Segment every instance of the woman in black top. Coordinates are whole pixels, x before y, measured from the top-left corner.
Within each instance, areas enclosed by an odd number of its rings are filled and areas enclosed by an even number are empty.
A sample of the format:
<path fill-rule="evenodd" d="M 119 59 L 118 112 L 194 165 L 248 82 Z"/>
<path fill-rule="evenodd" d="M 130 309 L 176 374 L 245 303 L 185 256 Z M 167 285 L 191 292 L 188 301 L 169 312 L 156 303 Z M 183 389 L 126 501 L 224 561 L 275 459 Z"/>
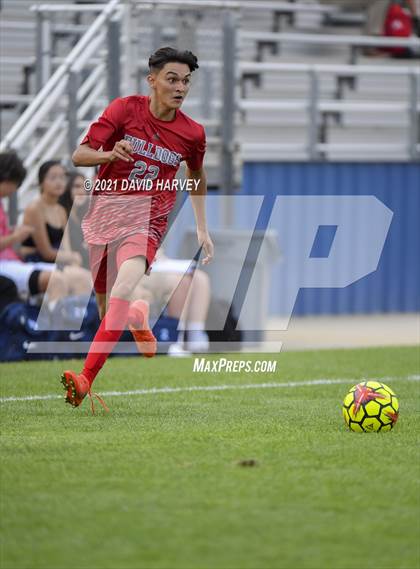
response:
<path fill-rule="evenodd" d="M 90 293 L 91 289 L 91 280 L 89 271 L 81 267 L 83 258 L 79 252 L 72 250 L 69 237 L 69 233 L 66 229 L 67 223 L 67 214 L 65 209 L 58 201 L 65 191 L 66 171 L 59 161 L 48 161 L 41 165 L 39 173 L 40 196 L 27 206 L 24 211 L 24 223 L 34 228 L 32 235 L 22 243 L 21 254 L 25 261 L 39 261 L 55 263 L 61 268 L 69 280 L 73 283 L 71 287 L 74 294 Z"/>

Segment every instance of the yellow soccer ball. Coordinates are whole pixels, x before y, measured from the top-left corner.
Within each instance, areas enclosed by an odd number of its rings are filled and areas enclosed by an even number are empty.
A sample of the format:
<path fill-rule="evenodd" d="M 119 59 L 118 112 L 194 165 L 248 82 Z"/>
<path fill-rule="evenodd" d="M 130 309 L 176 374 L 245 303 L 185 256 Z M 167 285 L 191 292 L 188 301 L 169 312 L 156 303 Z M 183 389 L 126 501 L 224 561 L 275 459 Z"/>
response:
<path fill-rule="evenodd" d="M 384 384 L 376 381 L 369 381 L 359 383 L 350 389 L 343 402 L 343 416 L 346 424 L 353 432 L 383 432 L 390 431 L 398 420 L 399 410 L 399 403 L 394 391 Z"/>

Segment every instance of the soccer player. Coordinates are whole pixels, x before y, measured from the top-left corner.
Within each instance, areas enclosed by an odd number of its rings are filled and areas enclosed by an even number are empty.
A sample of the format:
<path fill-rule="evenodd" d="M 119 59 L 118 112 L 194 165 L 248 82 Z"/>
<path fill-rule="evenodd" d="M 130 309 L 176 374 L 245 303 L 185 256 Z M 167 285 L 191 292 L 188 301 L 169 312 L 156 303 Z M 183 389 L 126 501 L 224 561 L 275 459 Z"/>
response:
<path fill-rule="evenodd" d="M 168 217 L 176 198 L 175 192 L 166 188 L 174 179 L 181 161 L 185 161 L 187 176 L 194 183 L 196 190 L 190 193 L 196 222 L 198 242 L 204 252 L 203 264 L 209 263 L 213 256 L 213 244 L 208 232 L 205 212 L 206 178 L 203 162 L 206 144 L 204 128 L 182 112 L 180 108 L 189 91 L 192 73 L 198 68 L 197 57 L 190 52 L 163 47 L 150 56 L 148 81 L 151 96 L 131 96 L 115 99 L 91 127 L 72 157 L 75 166 L 100 166 L 92 197 L 90 208 L 82 224 L 85 239 L 89 246 L 90 263 L 99 310 L 102 321 L 93 341 L 81 372 L 65 371 L 61 380 L 66 392 L 66 402 L 75 407 L 79 406 L 87 394 L 91 397 L 91 385 L 128 323 L 140 351 L 150 357 L 156 352 L 156 341 L 148 326 L 148 304 L 132 298 L 135 287 L 150 268 L 167 226 Z"/>

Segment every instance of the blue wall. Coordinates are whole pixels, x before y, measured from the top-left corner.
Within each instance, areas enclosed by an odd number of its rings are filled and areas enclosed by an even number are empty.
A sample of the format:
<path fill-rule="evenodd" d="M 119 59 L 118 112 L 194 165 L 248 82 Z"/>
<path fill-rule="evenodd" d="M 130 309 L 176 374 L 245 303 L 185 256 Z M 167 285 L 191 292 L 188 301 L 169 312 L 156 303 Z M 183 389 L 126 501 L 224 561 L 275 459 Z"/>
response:
<path fill-rule="evenodd" d="M 411 312 L 420 310 L 420 230 L 419 226 L 420 210 L 420 165 L 415 163 L 257 163 L 244 164 L 242 193 L 249 195 L 262 195 L 266 197 L 259 221 L 260 226 L 268 222 L 275 195 L 374 195 L 395 213 L 377 270 L 348 287 L 340 289 L 305 289 L 300 291 L 293 314 L 322 314 L 393 312 Z M 281 299 L 273 286 L 270 295 L 270 314 L 281 314 Z M 277 282 L 281 267 L 277 265 L 272 269 L 272 282 Z"/>

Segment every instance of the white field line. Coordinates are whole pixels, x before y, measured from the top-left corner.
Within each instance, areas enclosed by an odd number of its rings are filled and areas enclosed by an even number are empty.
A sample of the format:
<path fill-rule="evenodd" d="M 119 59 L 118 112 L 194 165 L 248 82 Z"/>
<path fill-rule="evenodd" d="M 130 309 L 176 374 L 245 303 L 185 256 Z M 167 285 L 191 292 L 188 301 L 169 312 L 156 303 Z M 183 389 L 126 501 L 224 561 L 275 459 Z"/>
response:
<path fill-rule="evenodd" d="M 406 380 L 411 381 L 420 381 L 420 374 L 401 377 L 366 378 L 360 379 L 349 378 L 335 379 L 320 379 L 281 383 L 277 382 L 246 384 L 232 384 L 201 386 L 171 387 L 154 388 L 122 391 L 109 391 L 100 393 L 103 396 L 120 397 L 129 396 L 162 394 L 192 392 L 205 392 L 235 390 L 261 389 L 290 388 L 323 385 L 346 384 L 352 384 L 363 381 L 377 381 L 382 382 Z M 0 403 L 4 403 L 22 401 L 38 401 L 63 399 L 63 395 L 51 394 L 46 395 L 36 395 L 19 397 L 13 396 L 0 398 Z"/>

